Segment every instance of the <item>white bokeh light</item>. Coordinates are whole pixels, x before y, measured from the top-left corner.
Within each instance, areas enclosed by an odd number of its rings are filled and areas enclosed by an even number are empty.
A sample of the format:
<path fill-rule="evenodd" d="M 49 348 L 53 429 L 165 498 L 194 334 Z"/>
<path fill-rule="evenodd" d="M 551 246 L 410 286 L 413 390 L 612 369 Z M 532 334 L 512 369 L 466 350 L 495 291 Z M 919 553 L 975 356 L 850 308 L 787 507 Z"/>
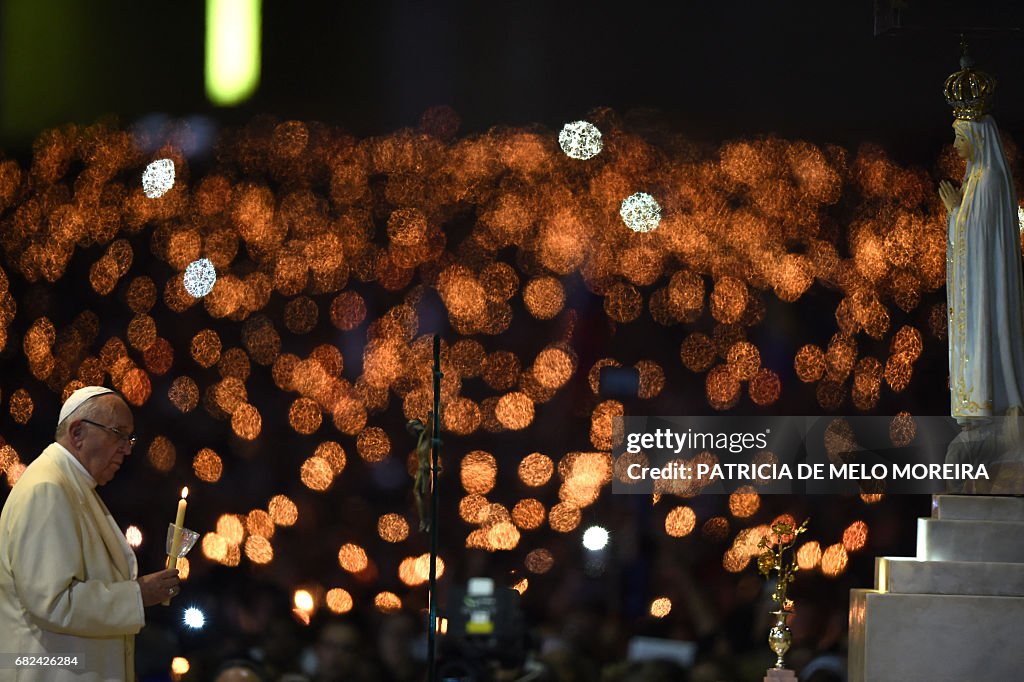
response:
<path fill-rule="evenodd" d="M 217 275 L 213 264 L 208 258 L 202 258 L 191 263 L 185 268 L 183 285 L 187 292 L 194 298 L 201 298 L 210 293 L 216 283 Z"/>
<path fill-rule="evenodd" d="M 189 607 L 184 611 L 183 621 L 186 626 L 193 629 L 202 629 L 205 625 L 205 616 L 201 610 L 195 607 Z"/>
<path fill-rule="evenodd" d="M 159 198 L 173 187 L 175 179 L 175 169 L 173 160 L 165 158 L 154 161 L 147 166 L 142 175 L 142 185 L 144 194 L 151 199 Z"/>
<path fill-rule="evenodd" d="M 1024 232 L 1024 207 L 1018 207 L 1018 214 L 1019 228 L 1021 232 Z"/>
<path fill-rule="evenodd" d="M 661 219 L 661 207 L 652 196 L 641 191 L 626 198 L 622 203 L 620 209 L 620 215 L 627 226 L 636 232 L 649 232 L 657 228 Z"/>
<path fill-rule="evenodd" d="M 607 530 L 600 526 L 591 526 L 584 532 L 583 539 L 583 544 L 586 549 L 593 551 L 597 551 L 602 549 L 607 545 L 609 538 L 609 534 Z"/>
<path fill-rule="evenodd" d="M 133 548 L 138 548 L 142 542 L 142 534 L 140 529 L 134 525 L 130 525 L 125 531 L 126 542 Z"/>
<path fill-rule="evenodd" d="M 293 602 L 296 609 L 307 612 L 313 612 L 315 604 L 312 594 L 308 591 L 303 589 L 304 590 L 298 590 L 294 593 Z"/>
<path fill-rule="evenodd" d="M 603 146 L 601 133 L 597 127 L 587 121 L 575 121 L 564 125 L 559 135 L 559 143 L 561 148 L 566 155 L 574 159 L 585 160 L 592 158 L 602 151 Z"/>

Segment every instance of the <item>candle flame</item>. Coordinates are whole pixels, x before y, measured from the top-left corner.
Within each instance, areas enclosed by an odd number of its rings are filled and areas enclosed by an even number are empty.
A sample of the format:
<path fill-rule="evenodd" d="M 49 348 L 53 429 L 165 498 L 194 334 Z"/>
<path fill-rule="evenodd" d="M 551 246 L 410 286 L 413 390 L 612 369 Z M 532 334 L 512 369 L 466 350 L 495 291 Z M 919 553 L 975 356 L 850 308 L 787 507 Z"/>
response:
<path fill-rule="evenodd" d="M 187 486 L 182 488 L 181 497 L 183 499 L 187 498 L 188 492 L 188 487 Z"/>

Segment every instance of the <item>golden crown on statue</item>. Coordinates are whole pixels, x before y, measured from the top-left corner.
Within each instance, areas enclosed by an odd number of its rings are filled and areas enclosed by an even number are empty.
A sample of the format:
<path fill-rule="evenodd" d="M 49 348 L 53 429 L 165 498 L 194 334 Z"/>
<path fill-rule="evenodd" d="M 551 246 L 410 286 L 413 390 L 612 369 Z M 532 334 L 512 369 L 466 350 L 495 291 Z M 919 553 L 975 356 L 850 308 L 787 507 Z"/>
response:
<path fill-rule="evenodd" d="M 978 120 L 991 111 L 996 87 L 996 79 L 990 75 L 973 67 L 973 60 L 968 54 L 966 41 L 961 40 L 962 55 L 960 61 L 961 69 L 950 75 L 945 81 L 944 92 L 947 101 L 952 108 L 956 119 L 973 121 Z"/>

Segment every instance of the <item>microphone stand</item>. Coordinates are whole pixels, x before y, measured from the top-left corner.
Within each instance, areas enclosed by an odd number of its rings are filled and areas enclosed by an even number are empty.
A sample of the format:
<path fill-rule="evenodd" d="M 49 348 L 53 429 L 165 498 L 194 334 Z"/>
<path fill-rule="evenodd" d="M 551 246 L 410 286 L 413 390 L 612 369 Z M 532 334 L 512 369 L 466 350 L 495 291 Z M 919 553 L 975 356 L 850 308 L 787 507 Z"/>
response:
<path fill-rule="evenodd" d="M 440 366 L 440 353 L 441 341 L 439 333 L 433 336 L 433 403 L 431 439 L 431 460 L 430 473 L 431 495 L 430 528 L 431 533 L 430 550 L 428 600 L 429 621 L 428 630 L 428 682 L 437 682 L 436 641 L 436 634 L 438 627 L 436 587 L 437 576 L 438 534 L 438 514 L 439 498 L 438 491 L 439 457 L 441 441 L 439 437 L 440 427 L 440 400 L 442 372 Z"/>

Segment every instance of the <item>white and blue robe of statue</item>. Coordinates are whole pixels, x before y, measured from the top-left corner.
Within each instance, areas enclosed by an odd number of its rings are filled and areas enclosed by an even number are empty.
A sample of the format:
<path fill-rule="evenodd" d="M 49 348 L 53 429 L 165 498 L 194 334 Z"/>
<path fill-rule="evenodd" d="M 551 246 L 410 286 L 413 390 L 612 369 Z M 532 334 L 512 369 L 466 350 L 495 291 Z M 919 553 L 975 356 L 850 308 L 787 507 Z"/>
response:
<path fill-rule="evenodd" d="M 961 425 L 1017 413 L 1024 404 L 1024 310 L 1022 306 L 1022 271 L 1017 199 L 996 124 L 989 115 L 977 121 L 956 120 L 953 128 L 968 140 L 972 150 L 962 187 L 962 203 L 948 215 L 947 248 L 947 288 L 951 413 Z"/>

